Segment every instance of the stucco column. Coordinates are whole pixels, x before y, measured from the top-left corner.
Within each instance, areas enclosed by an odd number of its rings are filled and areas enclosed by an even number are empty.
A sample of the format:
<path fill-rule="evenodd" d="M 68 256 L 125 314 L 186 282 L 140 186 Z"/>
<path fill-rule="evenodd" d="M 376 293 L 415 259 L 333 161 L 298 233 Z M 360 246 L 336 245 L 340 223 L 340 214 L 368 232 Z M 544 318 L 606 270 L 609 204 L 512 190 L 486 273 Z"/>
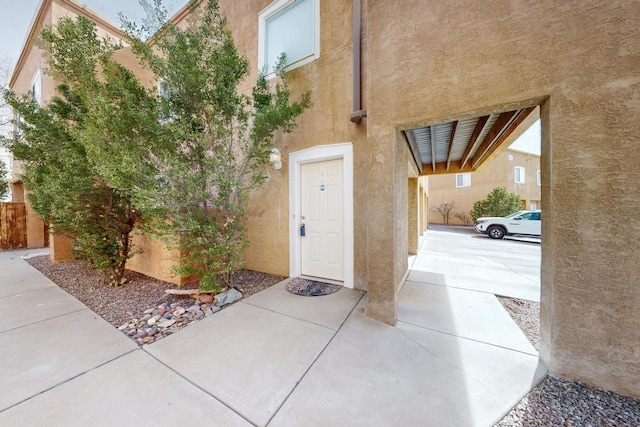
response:
<path fill-rule="evenodd" d="M 73 260 L 73 240 L 67 237 L 60 235 L 50 234 L 50 243 L 51 259 L 52 263 L 59 263 L 71 261 Z"/>
<path fill-rule="evenodd" d="M 420 230 L 419 209 L 418 209 L 420 193 L 419 192 L 418 178 L 409 178 L 408 181 L 408 253 L 413 255 L 417 254 L 419 241 Z"/>
<path fill-rule="evenodd" d="M 542 104 L 542 153 L 541 164 L 543 188 L 541 292 L 541 358 L 553 375 L 575 379 L 626 395 L 640 397 L 640 318 L 638 310 L 640 302 L 640 265 L 637 251 L 640 228 L 635 218 L 640 207 L 640 174 L 638 166 L 638 143 L 640 107 L 640 89 L 621 85 L 616 82 L 599 85 L 599 91 L 578 87 L 568 87 Z"/>
<path fill-rule="evenodd" d="M 44 223 L 39 216 L 31 207 L 27 199 L 25 200 L 26 210 L 27 243 L 27 248 L 41 248 L 45 246 L 45 239 L 44 232 L 45 228 Z"/>
<path fill-rule="evenodd" d="M 367 145 L 369 156 L 369 168 L 367 180 L 367 259 L 367 281 L 368 303 L 365 314 L 374 319 L 392 325 L 396 324 L 397 310 L 397 291 L 407 269 L 408 228 L 407 224 L 408 198 L 407 182 L 408 178 L 407 155 L 406 143 L 400 139 L 393 128 L 377 127 L 369 130 Z"/>

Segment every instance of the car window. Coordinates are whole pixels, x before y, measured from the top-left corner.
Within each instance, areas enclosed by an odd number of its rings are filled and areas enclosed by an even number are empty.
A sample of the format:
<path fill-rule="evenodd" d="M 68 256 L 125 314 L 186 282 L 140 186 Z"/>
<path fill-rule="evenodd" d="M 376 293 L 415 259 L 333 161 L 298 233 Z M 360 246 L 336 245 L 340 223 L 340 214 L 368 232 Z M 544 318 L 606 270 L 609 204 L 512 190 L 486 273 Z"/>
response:
<path fill-rule="evenodd" d="M 520 218 L 523 220 L 531 220 L 532 213 L 525 213 L 520 216 Z"/>
<path fill-rule="evenodd" d="M 518 212 L 505 216 L 504 218 L 514 218 L 518 216 L 522 213 L 522 211 L 518 211 Z"/>
<path fill-rule="evenodd" d="M 540 220 L 540 212 L 535 212 L 531 214 L 531 220 Z"/>

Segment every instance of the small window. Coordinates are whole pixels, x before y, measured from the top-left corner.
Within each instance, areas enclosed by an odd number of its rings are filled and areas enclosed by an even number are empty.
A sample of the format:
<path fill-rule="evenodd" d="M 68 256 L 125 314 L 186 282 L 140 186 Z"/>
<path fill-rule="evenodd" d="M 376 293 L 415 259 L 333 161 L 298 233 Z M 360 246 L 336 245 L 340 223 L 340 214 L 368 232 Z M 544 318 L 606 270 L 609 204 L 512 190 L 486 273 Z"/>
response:
<path fill-rule="evenodd" d="M 524 184 L 525 182 L 525 169 L 524 167 L 516 166 L 514 169 L 514 177 L 515 183 L 519 183 Z"/>
<path fill-rule="evenodd" d="M 513 160 L 513 155 L 511 154 L 508 155 L 508 160 L 511 161 Z"/>
<path fill-rule="evenodd" d="M 22 131 L 19 125 L 25 121 L 19 112 L 15 110 L 13 110 L 14 115 L 13 130 L 18 136 L 22 136 Z"/>
<path fill-rule="evenodd" d="M 464 173 L 462 174 L 456 174 L 456 186 L 457 188 L 462 187 L 470 187 L 471 185 L 471 174 L 469 173 Z"/>
<path fill-rule="evenodd" d="M 32 83 L 31 94 L 32 92 L 32 99 L 39 105 L 41 105 L 42 97 L 42 75 L 39 69 L 34 76 Z"/>
<path fill-rule="evenodd" d="M 268 74 L 273 72 L 273 68 L 282 53 L 286 53 L 286 63 L 289 69 L 303 65 L 318 58 L 319 54 L 319 0 L 277 0 L 259 14 L 259 41 L 258 64 L 260 70 Z"/>
<path fill-rule="evenodd" d="M 168 96 L 168 89 L 166 84 L 163 78 L 159 78 L 157 82 L 157 85 L 158 95 L 163 98 L 167 98 Z"/>
<path fill-rule="evenodd" d="M 541 170 L 537 170 L 537 185 L 540 186 L 541 186 Z"/>

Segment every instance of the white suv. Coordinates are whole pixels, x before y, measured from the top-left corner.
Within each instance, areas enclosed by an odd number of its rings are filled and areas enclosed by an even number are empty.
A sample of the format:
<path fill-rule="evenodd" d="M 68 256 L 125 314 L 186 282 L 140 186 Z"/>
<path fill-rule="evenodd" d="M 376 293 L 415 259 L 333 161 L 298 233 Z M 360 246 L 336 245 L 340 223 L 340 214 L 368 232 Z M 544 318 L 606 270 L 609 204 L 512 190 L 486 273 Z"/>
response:
<path fill-rule="evenodd" d="M 482 217 L 477 219 L 473 228 L 478 232 L 485 234 L 494 239 L 501 239 L 506 235 L 522 235 L 540 237 L 541 233 L 541 229 L 540 210 L 535 210 L 531 211 L 522 211 L 503 217 Z"/>

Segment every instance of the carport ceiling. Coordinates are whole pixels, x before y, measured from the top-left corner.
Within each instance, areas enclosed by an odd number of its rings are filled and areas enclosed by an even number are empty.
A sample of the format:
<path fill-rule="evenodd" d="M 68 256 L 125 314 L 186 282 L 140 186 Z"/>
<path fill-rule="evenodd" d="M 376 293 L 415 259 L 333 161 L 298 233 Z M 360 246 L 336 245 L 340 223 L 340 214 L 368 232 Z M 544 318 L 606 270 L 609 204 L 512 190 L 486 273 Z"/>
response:
<path fill-rule="evenodd" d="M 534 107 L 495 114 L 405 130 L 405 136 L 421 175 L 448 173 L 473 172 L 488 159 L 532 112 Z"/>

